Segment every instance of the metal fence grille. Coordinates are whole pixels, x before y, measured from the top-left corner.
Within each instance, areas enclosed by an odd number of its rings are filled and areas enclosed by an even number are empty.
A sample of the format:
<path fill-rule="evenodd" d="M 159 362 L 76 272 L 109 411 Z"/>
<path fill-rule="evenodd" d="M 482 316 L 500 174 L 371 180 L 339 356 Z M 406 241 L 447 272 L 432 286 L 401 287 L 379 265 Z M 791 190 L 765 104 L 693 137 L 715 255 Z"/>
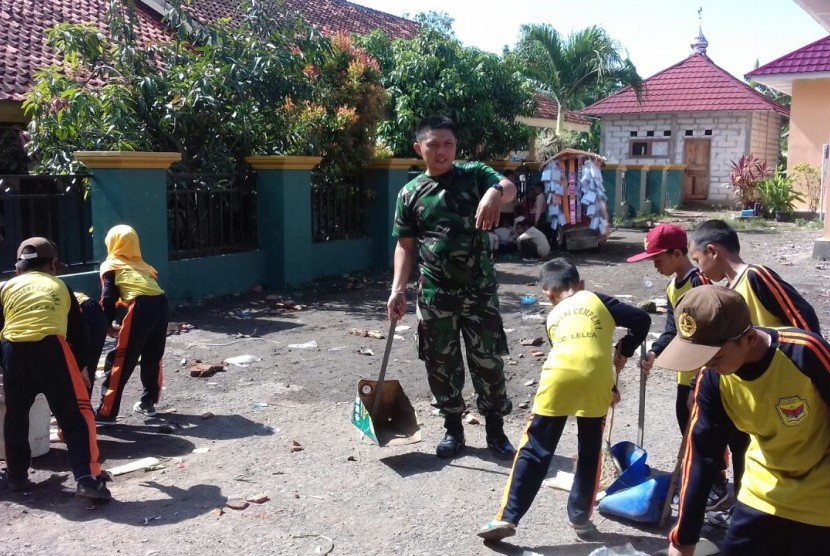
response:
<path fill-rule="evenodd" d="M 76 175 L 0 175 L 0 273 L 14 272 L 17 246 L 25 239 L 35 236 L 47 237 L 57 245 L 60 261 L 68 265 L 71 271 L 82 271 L 91 269 L 96 263 L 93 257 L 91 218 L 91 207 L 86 194 L 90 183 L 90 176 Z"/>
<path fill-rule="evenodd" d="M 255 249 L 258 248 L 255 174 L 252 170 L 235 175 L 214 175 L 179 173 L 169 173 L 168 190 L 168 212 L 169 260 L 218 255 Z"/>
<path fill-rule="evenodd" d="M 361 183 L 353 184 L 331 183 L 313 184 L 312 191 L 312 241 L 318 243 L 336 240 L 368 237 L 367 222 L 367 210 L 371 201 L 366 187 Z"/>

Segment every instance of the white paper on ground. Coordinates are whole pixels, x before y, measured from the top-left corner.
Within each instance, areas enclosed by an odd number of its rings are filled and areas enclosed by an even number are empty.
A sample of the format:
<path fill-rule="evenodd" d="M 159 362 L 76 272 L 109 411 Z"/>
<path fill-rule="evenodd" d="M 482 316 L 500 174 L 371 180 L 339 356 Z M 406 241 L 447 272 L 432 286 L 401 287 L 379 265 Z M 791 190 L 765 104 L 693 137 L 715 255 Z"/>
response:
<path fill-rule="evenodd" d="M 129 463 L 109 469 L 109 471 L 113 476 L 117 476 L 139 470 L 142 470 L 157 465 L 162 462 L 158 458 L 152 457 L 146 457 Z"/>
<path fill-rule="evenodd" d="M 575 474 L 560 470 L 554 475 L 554 477 L 543 480 L 543 485 L 552 488 L 565 491 L 566 492 L 570 492 L 574 479 L 574 475 Z"/>

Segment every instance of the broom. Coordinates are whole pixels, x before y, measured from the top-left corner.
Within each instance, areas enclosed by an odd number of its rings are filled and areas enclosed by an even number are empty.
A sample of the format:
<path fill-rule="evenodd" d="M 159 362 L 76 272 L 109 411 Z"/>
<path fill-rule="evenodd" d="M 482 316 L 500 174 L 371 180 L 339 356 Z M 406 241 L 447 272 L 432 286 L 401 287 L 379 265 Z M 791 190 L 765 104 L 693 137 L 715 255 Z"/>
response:
<path fill-rule="evenodd" d="M 611 409 L 607 435 L 604 440 L 602 448 L 601 459 L 601 467 L 600 478 L 598 488 L 603 491 L 615 481 L 620 476 L 621 470 L 621 465 L 611 452 L 611 437 L 613 426 L 615 411 L 615 403 Z M 616 387 L 616 377 L 615 379 L 615 389 Z"/>

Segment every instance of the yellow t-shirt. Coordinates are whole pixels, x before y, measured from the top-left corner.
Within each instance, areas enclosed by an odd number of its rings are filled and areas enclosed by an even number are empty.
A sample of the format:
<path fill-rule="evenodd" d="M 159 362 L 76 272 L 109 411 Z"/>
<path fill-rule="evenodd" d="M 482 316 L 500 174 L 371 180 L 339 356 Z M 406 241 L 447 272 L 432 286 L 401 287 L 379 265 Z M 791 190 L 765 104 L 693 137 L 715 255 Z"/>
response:
<path fill-rule="evenodd" d="M 147 274 L 138 271 L 127 269 L 123 270 L 115 270 L 115 282 L 119 290 L 121 299 L 126 303 L 130 303 L 136 298 L 140 296 L 157 296 L 165 293 L 159 286 L 156 280 Z"/>
<path fill-rule="evenodd" d="M 672 308 L 676 307 L 679 299 L 683 295 L 688 291 L 695 287 L 695 281 L 699 279 L 700 274 L 698 268 L 694 268 L 684 278 L 678 287 L 675 278 L 672 278 L 666 289 L 667 302 L 670 303 Z M 689 386 L 692 378 L 699 372 L 695 370 L 693 371 L 678 371 L 676 375 L 677 385 Z"/>
<path fill-rule="evenodd" d="M 612 356 L 612 346 L 615 323 L 613 317 L 597 295 L 587 291 L 581 291 L 557 304 L 547 317 L 547 333 L 552 347 L 543 367 L 532 410 L 534 414 L 545 416 L 566 416 L 601 417 L 606 415 L 612 399 L 612 389 L 615 383 Z"/>
<path fill-rule="evenodd" d="M 827 509 L 827 502 L 830 498 L 830 410 L 811 380 L 779 349 L 775 353 L 767 370 L 755 380 L 743 380 L 736 375 L 720 376 L 719 386 L 724 409 L 737 428 L 749 434 L 750 440 L 745 459 L 746 465 L 738 500 L 759 511 L 804 523 L 826 527 L 830 525 L 830 513 Z"/>
<path fill-rule="evenodd" d="M 0 335 L 2 339 L 14 342 L 28 342 L 39 341 L 47 336 L 54 335 L 65 337 L 67 332 L 67 321 L 71 303 L 69 290 L 63 281 L 49 274 L 33 271 L 12 278 L 0 289 L 0 302 L 3 308 L 5 323 Z"/>
<path fill-rule="evenodd" d="M 749 273 L 756 273 L 759 271 L 750 264 L 739 277 L 732 289 L 741 295 L 746 302 L 749 308 L 751 322 L 753 325 L 774 328 L 790 326 L 790 323 L 784 322 L 765 308 L 752 288 L 749 279 Z"/>

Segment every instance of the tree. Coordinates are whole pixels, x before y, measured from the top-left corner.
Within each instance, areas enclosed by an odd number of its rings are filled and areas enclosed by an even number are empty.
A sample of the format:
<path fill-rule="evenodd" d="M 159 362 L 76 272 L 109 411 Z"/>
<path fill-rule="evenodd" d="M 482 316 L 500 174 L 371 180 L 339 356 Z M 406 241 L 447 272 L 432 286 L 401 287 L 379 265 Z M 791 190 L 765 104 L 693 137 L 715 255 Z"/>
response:
<path fill-rule="evenodd" d="M 232 174 L 249 154 L 322 154 L 330 162 L 347 160 L 349 165 L 367 163 L 374 140 L 375 123 L 382 112 L 382 90 L 378 68 L 365 54 L 347 44 L 321 36 L 297 17 L 270 3 L 250 0 L 241 6 L 242 22 L 221 21 L 204 27 L 188 17 L 181 0 L 171 0 L 173 8 L 166 20 L 175 38 L 170 44 L 141 47 L 133 37 L 133 9 L 128 1 L 109 0 L 107 36 L 93 26 L 62 24 L 49 31 L 49 42 L 63 57 L 63 68 L 50 67 L 36 74 L 36 83 L 23 106 L 31 119 L 29 148 L 41 171 L 65 172 L 79 169 L 71 154 L 77 150 L 124 150 L 177 151 L 183 155 L 178 171 Z M 352 152 L 346 157 L 339 145 L 348 145 Z"/>
<path fill-rule="evenodd" d="M 621 46 L 600 27 L 592 26 L 563 38 L 554 28 L 547 24 L 523 25 L 516 49 L 508 54 L 508 58 L 519 66 L 522 73 L 537 89 L 558 103 L 556 135 L 560 135 L 562 131 L 562 114 L 564 110 L 577 110 L 615 91 L 627 86 L 633 87 L 639 99 L 642 81 L 633 64 L 623 53 Z"/>
<path fill-rule="evenodd" d="M 385 120 L 379 125 L 378 138 L 396 156 L 411 157 L 415 126 L 422 117 L 432 114 L 440 114 L 451 118 L 458 126 L 458 156 L 462 158 L 483 159 L 504 157 L 512 150 L 526 147 L 530 135 L 529 128 L 514 121 L 517 115 L 529 115 L 532 110 L 532 92 L 526 81 L 498 56 L 462 46 L 458 40 L 426 24 L 415 39 L 394 41 L 391 46 L 393 64 L 391 71 L 384 72 L 383 81 L 390 100 Z M 372 41 L 361 42 L 374 57 L 383 57 L 383 46 L 376 38 Z"/>

